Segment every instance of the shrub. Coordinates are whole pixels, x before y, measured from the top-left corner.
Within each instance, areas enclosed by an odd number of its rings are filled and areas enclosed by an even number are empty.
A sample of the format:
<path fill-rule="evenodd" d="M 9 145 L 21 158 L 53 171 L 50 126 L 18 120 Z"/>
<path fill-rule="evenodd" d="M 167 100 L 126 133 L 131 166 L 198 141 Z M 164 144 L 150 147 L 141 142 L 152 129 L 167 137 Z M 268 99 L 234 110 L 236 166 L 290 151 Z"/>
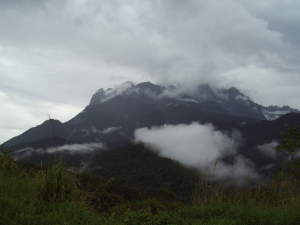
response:
<path fill-rule="evenodd" d="M 165 212 L 160 214 L 154 215 L 148 210 L 140 211 L 132 211 L 128 210 L 123 216 L 122 214 L 121 220 L 124 224 L 147 225 L 190 225 L 191 223 L 186 220 L 185 219 L 180 217 L 178 214 Z"/>
<path fill-rule="evenodd" d="M 67 200 L 71 200 L 78 195 L 79 191 L 78 187 L 77 180 L 74 175 L 67 171 L 63 165 L 61 164 L 57 164 L 50 167 L 42 174 L 41 181 L 40 196 L 43 200 L 51 202 L 63 201 Z"/>
<path fill-rule="evenodd" d="M 125 202 L 125 200 L 119 195 L 111 191 L 114 180 L 112 179 L 111 179 L 105 182 L 100 182 L 96 184 L 94 184 L 95 187 L 93 191 L 88 191 L 90 192 L 85 193 L 85 201 L 93 208 L 100 212 L 104 212 L 108 211 L 114 207 L 115 206 Z"/>
<path fill-rule="evenodd" d="M 19 172 L 19 167 L 18 165 L 11 156 L 9 151 L 3 150 L 1 151 L 0 152 L 0 170 L 2 174 L 7 175 L 11 175 L 9 174 L 13 173 Z"/>
<path fill-rule="evenodd" d="M 283 133 L 283 139 L 282 143 L 276 148 L 280 151 L 284 151 L 288 153 L 290 155 L 291 159 L 294 159 L 300 147 L 300 132 L 299 128 L 294 126 L 295 127 L 289 127 L 286 132 Z"/>
<path fill-rule="evenodd" d="M 210 202 L 223 201 L 227 198 L 225 191 L 225 186 L 221 185 L 217 183 L 210 182 L 203 179 L 199 179 L 199 181 L 195 184 L 195 188 L 193 193 L 192 194 L 192 200 L 193 204 L 205 204 Z"/>

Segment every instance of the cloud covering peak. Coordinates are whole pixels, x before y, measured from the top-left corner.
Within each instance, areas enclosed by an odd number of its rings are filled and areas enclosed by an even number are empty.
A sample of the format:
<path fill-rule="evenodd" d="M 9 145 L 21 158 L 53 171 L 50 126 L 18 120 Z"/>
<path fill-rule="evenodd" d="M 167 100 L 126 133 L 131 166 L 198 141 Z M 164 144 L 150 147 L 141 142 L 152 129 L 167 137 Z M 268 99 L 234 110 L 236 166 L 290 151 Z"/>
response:
<path fill-rule="evenodd" d="M 8 96 L 5 101 L 18 106 L 22 112 L 30 112 L 30 116 L 36 119 L 28 121 L 24 118 L 16 116 L 16 112 L 8 115 L 16 124 L 26 120 L 26 126 L 30 127 L 44 120 L 48 112 L 54 112 L 54 116 L 61 120 L 66 120 L 80 111 L 87 103 L 92 93 L 101 87 L 106 88 L 127 80 L 132 80 L 136 82 L 148 80 L 160 83 L 179 83 L 188 87 L 201 83 L 212 83 L 216 85 L 238 86 L 239 88 L 248 90 L 252 98 L 261 104 L 289 104 L 300 108 L 298 99 L 300 87 L 299 64 L 300 48 L 299 15 L 300 5 L 297 0 L 283 1 L 269 0 L 261 2 L 246 0 L 188 0 L 184 1 L 176 0 L 153 1 L 121 0 L 31 0 L 27 1 L 5 0 L 0 2 L 0 91 Z M 15 130 L 6 128 L 4 132 L 15 134 L 25 129 L 14 124 Z M 44 107 L 41 111 L 30 110 Z M 8 112 L 10 106 L 3 109 Z M 9 126 L 5 123 L 2 127 Z M 283 9 L 286 13 L 282 14 Z"/>

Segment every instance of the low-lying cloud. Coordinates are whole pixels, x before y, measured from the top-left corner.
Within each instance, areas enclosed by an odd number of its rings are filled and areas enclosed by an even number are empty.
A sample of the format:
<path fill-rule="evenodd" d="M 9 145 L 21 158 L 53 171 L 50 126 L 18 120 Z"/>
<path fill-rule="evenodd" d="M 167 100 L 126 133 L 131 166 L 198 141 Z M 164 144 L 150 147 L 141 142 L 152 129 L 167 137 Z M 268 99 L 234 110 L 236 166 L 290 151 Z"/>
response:
<path fill-rule="evenodd" d="M 87 143 L 83 144 L 74 144 L 66 145 L 55 147 L 50 148 L 46 149 L 47 154 L 48 153 L 50 153 L 65 152 L 63 151 L 69 152 L 74 154 L 79 153 L 88 153 L 92 151 L 94 151 L 98 149 L 103 149 L 104 147 L 105 146 L 101 143 Z"/>
<path fill-rule="evenodd" d="M 278 153 L 276 150 L 276 147 L 280 144 L 276 141 L 271 141 L 273 142 L 263 144 L 263 145 L 258 146 L 258 149 L 266 156 L 272 158 L 276 158 Z"/>
<path fill-rule="evenodd" d="M 246 178 L 251 180 L 259 178 L 251 161 L 236 153 L 241 141 L 241 136 L 237 133 L 226 134 L 216 130 L 214 126 L 210 124 L 206 124 L 202 125 L 195 122 L 191 124 L 169 125 L 165 125 L 158 127 L 136 129 L 135 134 L 135 141 L 144 143 L 145 144 L 152 149 L 158 151 L 160 155 L 178 161 L 187 166 L 196 168 L 209 177 L 209 179 L 224 179 L 231 178 L 236 183 L 243 184 Z M 235 158 L 231 164 L 224 163 L 222 159 L 227 156 L 231 156 Z"/>
<path fill-rule="evenodd" d="M 86 143 L 82 144 L 68 144 L 60 146 L 47 148 L 46 149 L 40 148 L 35 149 L 30 147 L 19 150 L 14 153 L 16 159 L 20 159 L 32 156 L 34 154 L 52 154 L 64 152 L 64 153 L 75 154 L 81 154 L 90 153 L 100 149 L 104 149 L 107 147 L 101 143 Z"/>

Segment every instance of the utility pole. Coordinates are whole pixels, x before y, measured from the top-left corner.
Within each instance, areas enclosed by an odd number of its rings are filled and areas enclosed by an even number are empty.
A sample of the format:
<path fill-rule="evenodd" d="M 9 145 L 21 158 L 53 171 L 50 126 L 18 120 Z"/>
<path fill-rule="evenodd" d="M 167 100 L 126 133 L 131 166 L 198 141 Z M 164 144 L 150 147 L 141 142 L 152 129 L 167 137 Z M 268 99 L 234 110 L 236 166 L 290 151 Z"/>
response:
<path fill-rule="evenodd" d="M 50 125 L 51 133 L 51 137 L 53 140 L 54 142 L 54 130 L 53 123 L 50 113 L 48 113 L 48 116 Z"/>

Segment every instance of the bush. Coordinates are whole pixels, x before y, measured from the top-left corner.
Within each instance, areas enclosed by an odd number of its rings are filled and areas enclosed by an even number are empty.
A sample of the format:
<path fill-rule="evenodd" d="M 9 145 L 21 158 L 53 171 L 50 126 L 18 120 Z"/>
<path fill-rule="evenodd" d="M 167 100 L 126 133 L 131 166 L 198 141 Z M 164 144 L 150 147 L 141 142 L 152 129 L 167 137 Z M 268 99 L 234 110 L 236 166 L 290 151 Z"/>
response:
<path fill-rule="evenodd" d="M 203 179 L 199 179 L 199 181 L 195 184 L 195 188 L 193 193 L 192 194 L 192 203 L 197 205 L 198 204 L 206 204 L 210 202 L 218 202 L 225 201 L 227 197 L 225 186 L 221 185 L 217 183 L 210 182 Z"/>
<path fill-rule="evenodd" d="M 178 214 L 165 212 L 159 213 L 161 214 L 153 215 L 149 210 L 139 211 L 132 211 L 128 210 L 123 216 L 122 214 L 121 220 L 124 224 L 129 225 L 133 224 L 136 225 L 190 225 L 191 223 L 186 220 L 185 219 L 180 217 Z"/>
<path fill-rule="evenodd" d="M 18 164 L 16 163 L 12 157 L 11 158 L 10 152 L 3 150 L 1 151 L 0 152 L 0 170 L 2 174 L 6 175 L 10 175 L 11 173 L 15 173 L 20 171 L 19 168 Z"/>
<path fill-rule="evenodd" d="M 79 193 L 78 184 L 77 185 L 77 180 L 74 175 L 67 171 L 63 165 L 61 164 L 57 164 L 50 167 L 42 174 L 41 181 L 40 196 L 43 200 L 51 202 L 53 202 L 71 200 L 75 198 Z"/>
<path fill-rule="evenodd" d="M 106 212 L 113 208 L 115 206 L 125 202 L 125 200 L 119 195 L 113 192 L 112 189 L 113 183 L 114 181 L 115 180 L 111 179 L 105 182 L 99 182 L 94 184 L 94 189 L 93 191 L 85 192 L 85 200 L 88 204 L 88 205 L 99 212 Z"/>

